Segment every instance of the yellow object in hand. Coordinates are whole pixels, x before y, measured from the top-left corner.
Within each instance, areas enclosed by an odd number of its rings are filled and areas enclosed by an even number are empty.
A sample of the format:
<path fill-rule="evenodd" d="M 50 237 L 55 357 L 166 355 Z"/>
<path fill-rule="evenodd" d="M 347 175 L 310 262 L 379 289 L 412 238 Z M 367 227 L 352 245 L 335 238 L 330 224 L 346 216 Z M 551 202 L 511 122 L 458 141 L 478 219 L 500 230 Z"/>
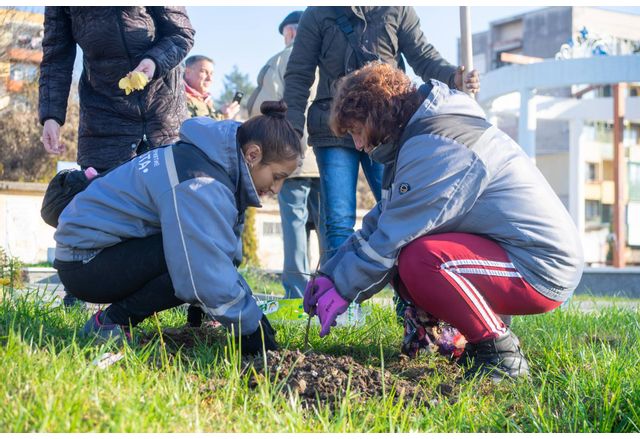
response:
<path fill-rule="evenodd" d="M 146 86 L 149 81 L 147 75 L 141 72 L 131 72 L 121 79 L 118 84 L 119 88 L 125 90 L 125 94 L 128 95 L 132 92 L 136 90 L 142 90 Z"/>

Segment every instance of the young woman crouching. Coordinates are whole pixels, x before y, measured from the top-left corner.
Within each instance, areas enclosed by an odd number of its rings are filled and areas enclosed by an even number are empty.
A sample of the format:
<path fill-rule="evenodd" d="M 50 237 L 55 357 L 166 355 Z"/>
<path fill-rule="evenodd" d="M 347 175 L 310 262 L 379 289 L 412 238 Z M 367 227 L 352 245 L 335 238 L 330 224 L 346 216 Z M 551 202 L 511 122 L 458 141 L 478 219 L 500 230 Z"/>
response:
<path fill-rule="evenodd" d="M 181 127 L 179 142 L 155 149 L 122 165 L 92 182 L 85 191 L 77 195 L 61 214 L 55 236 L 57 244 L 55 266 L 67 291 L 87 302 L 112 304 L 91 317 L 82 330 L 83 334 L 106 338 L 128 336 L 127 330 L 153 314 L 186 303 L 195 304 L 242 337 L 240 341 L 243 352 L 254 353 L 263 349 L 262 333 L 266 349 L 276 349 L 275 334 L 256 302 L 249 287 L 236 268 L 241 258 L 241 235 L 246 207 L 260 207 L 260 195 L 278 192 L 287 176 L 295 170 L 303 153 L 298 136 L 285 117 L 286 105 L 282 102 L 264 102 L 261 109 L 262 113 L 242 124 L 234 121 L 217 122 L 205 117 L 188 119 Z"/>

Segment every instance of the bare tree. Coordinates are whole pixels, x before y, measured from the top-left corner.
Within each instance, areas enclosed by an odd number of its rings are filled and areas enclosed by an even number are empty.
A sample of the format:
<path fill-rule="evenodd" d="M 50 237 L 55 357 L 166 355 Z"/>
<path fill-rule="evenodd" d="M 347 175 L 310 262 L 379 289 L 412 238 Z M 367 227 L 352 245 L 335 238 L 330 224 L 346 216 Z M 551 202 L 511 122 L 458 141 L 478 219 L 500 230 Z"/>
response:
<path fill-rule="evenodd" d="M 55 161 L 59 159 L 75 161 L 77 149 L 78 104 L 77 85 L 72 86 L 68 107 L 67 122 L 61 131 L 61 140 L 67 149 L 63 157 L 54 157 L 47 154 L 40 140 L 42 129 L 38 119 L 38 77 L 42 48 L 43 25 L 38 19 L 34 19 L 36 8 L 13 8 L 0 8 L 0 180 L 29 181 L 47 181 L 56 173 Z"/>
<path fill-rule="evenodd" d="M 61 156 L 52 156 L 45 151 L 41 141 L 42 127 L 39 122 L 37 108 L 37 80 L 26 85 L 24 96 L 27 102 L 24 111 L 18 111 L 14 110 L 5 112 L 0 119 L 0 180 L 21 181 L 38 181 L 45 182 L 50 180 L 56 172 L 55 161 L 60 160 L 76 161 L 77 152 L 77 129 L 79 117 L 79 105 L 77 95 L 77 84 L 72 88 L 68 105 L 66 122 L 61 131 L 61 141 L 66 147 L 66 152 Z"/>

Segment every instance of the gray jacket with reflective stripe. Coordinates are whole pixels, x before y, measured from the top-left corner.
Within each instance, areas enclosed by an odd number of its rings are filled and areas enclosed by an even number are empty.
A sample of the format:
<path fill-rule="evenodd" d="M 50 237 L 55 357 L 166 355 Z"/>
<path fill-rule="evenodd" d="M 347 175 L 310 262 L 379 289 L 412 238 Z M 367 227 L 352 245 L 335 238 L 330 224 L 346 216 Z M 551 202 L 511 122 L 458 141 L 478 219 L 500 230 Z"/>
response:
<path fill-rule="evenodd" d="M 153 150 L 122 165 L 95 181 L 83 192 L 77 195 L 61 214 L 58 228 L 54 236 L 57 243 L 56 258 L 63 261 L 88 260 L 102 249 L 132 238 L 141 238 L 162 232 L 167 266 L 177 297 L 189 303 L 200 304 L 203 309 L 225 325 L 240 325 L 242 334 L 254 332 L 262 315 L 249 287 L 235 267 L 234 260 L 239 260 L 243 215 L 247 206 L 261 206 L 245 162 L 241 159 L 236 142 L 236 133 L 240 124 L 233 121 L 217 122 L 205 116 L 186 120 L 181 128 L 180 137 L 183 142 Z"/>
<path fill-rule="evenodd" d="M 342 297 L 360 302 L 378 292 L 391 278 L 400 249 L 422 235 L 450 232 L 459 232 L 481 235 L 495 241 L 505 249 L 518 272 L 538 291 L 550 299 L 562 301 L 569 297 L 580 280 L 584 263 L 579 234 L 566 209 L 535 165 L 515 142 L 500 130 L 486 122 L 485 116 L 478 104 L 463 93 L 449 89 L 445 84 L 432 80 L 430 93 L 408 123 L 407 131 L 412 129 L 412 124 L 422 124 L 424 129 L 408 139 L 400 149 L 389 189 L 383 192 L 383 199 L 364 218 L 363 225 L 319 271 L 331 277 Z M 387 153 L 374 151 L 375 156 L 393 170 L 395 152 L 392 147 Z"/>

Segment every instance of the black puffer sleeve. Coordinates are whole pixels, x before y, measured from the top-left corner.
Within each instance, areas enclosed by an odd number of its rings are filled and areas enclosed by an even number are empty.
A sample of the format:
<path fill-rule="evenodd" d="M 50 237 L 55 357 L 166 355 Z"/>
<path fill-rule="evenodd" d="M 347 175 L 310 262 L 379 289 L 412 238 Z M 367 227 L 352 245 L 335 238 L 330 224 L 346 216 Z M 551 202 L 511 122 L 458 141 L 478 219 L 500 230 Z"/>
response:
<path fill-rule="evenodd" d="M 66 7 L 56 7 L 46 6 L 45 13 L 43 47 L 43 57 L 40 67 L 39 90 L 39 120 L 42 125 L 48 119 L 54 119 L 61 125 L 65 123 L 68 96 L 72 79 L 73 66 L 76 54 L 76 43 L 72 34 L 70 16 Z"/>
<path fill-rule="evenodd" d="M 299 23 L 296 37 L 284 77 L 285 81 L 284 99 L 288 107 L 287 117 L 295 129 L 302 135 L 305 124 L 305 115 L 311 87 L 315 79 L 315 74 L 319 60 L 322 41 L 321 29 L 314 16 L 314 8 L 308 8 L 302 15 Z"/>
<path fill-rule="evenodd" d="M 193 47 L 195 31 L 192 26 L 186 11 L 186 7 L 150 7 L 148 8 L 156 24 L 158 33 L 161 37 L 157 42 L 144 56 L 152 59 L 156 65 L 155 77 L 161 77 L 178 65 L 186 56 Z"/>

